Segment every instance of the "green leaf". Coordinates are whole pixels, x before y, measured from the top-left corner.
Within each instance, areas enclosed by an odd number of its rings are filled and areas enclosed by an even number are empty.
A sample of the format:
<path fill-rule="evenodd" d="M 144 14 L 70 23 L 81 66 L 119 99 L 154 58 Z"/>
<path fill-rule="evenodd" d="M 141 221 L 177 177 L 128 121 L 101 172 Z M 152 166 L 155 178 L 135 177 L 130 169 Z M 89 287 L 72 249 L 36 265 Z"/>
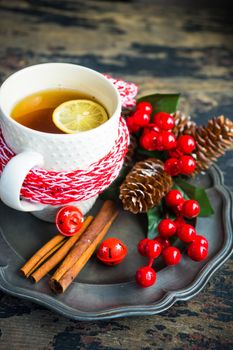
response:
<path fill-rule="evenodd" d="M 153 113 L 157 113 L 161 111 L 169 113 L 172 113 L 176 111 L 178 105 L 180 94 L 153 94 L 151 95 L 143 96 L 138 99 L 137 102 L 146 101 L 146 102 L 150 102 L 153 108 Z"/>
<path fill-rule="evenodd" d="M 211 216 L 214 212 L 214 210 L 211 205 L 206 192 L 204 188 L 195 186 L 180 178 L 176 178 L 175 183 L 179 186 L 180 186 L 190 199 L 194 199 L 198 201 L 200 205 L 201 210 L 199 216 L 206 217 Z"/>
<path fill-rule="evenodd" d="M 150 209 L 147 211 L 148 229 L 147 238 L 152 239 L 156 236 L 158 235 L 157 227 L 159 223 L 162 218 L 162 204 L 160 203 L 159 205 L 154 207 L 155 208 Z"/>
<path fill-rule="evenodd" d="M 143 149 L 139 147 L 138 147 L 136 151 L 137 151 L 138 154 L 145 155 L 147 157 L 149 157 L 156 158 L 161 160 L 165 159 L 165 155 L 164 152 L 160 151 L 150 151 Z"/>
<path fill-rule="evenodd" d="M 175 183 L 172 188 L 172 189 L 176 189 L 179 190 L 184 198 L 185 199 L 187 200 L 192 198 L 188 196 L 188 194 L 184 191 L 182 187 L 180 187 L 175 181 Z"/>
<path fill-rule="evenodd" d="M 148 227 L 147 238 L 152 239 L 153 239 L 159 235 L 158 233 L 158 229 L 157 228 L 159 223 L 163 218 L 164 220 L 163 205 L 162 200 L 159 205 L 153 208 L 148 210 L 147 213 Z M 168 240 L 170 240 L 171 245 L 175 245 L 177 243 L 178 239 L 177 237 L 172 237 Z M 173 219 L 173 220 L 177 217 L 173 214 L 169 214 L 169 218 Z"/>

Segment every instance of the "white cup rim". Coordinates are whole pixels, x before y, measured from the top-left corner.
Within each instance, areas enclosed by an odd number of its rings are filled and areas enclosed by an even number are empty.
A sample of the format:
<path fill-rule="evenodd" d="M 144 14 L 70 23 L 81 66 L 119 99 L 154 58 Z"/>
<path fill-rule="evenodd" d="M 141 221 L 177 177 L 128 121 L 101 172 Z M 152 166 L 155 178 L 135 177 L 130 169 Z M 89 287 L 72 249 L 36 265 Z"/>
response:
<path fill-rule="evenodd" d="M 31 65 L 19 70 L 12 74 L 4 81 L 0 87 L 0 109 L 4 116 L 6 118 L 11 121 L 11 123 L 15 124 L 20 129 L 29 131 L 34 134 L 43 135 L 43 137 L 53 137 L 61 139 L 66 137 L 73 138 L 82 137 L 90 135 L 95 132 L 96 129 L 102 128 L 106 125 L 110 123 L 112 118 L 116 115 L 119 115 L 121 111 L 121 100 L 120 95 L 116 87 L 102 74 L 90 68 L 80 65 L 70 63 L 56 62 L 51 62 L 47 63 L 43 63 L 34 65 Z M 94 75 L 98 77 L 98 79 L 102 80 L 109 85 L 109 87 L 115 95 L 116 101 L 117 101 L 115 109 L 111 116 L 106 122 L 95 128 L 78 133 L 70 134 L 64 134 L 48 133 L 32 129 L 23 125 L 19 123 L 10 116 L 2 107 L 3 103 L 2 98 L 2 91 L 7 83 L 8 83 L 10 79 L 14 78 L 21 74 L 22 72 L 27 71 L 38 69 L 41 67 L 49 66 L 52 65 L 56 65 L 62 67 L 73 67 L 81 69 L 89 72 Z"/>

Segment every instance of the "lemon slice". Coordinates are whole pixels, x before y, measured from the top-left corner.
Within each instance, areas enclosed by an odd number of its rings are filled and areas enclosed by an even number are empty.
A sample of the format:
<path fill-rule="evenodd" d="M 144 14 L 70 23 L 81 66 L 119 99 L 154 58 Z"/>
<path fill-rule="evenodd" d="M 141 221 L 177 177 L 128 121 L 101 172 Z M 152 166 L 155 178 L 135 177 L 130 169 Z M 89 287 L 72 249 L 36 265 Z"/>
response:
<path fill-rule="evenodd" d="M 71 134 L 89 130 L 95 128 L 99 126 L 108 120 L 108 116 L 106 110 L 99 104 L 90 100 L 80 99 L 78 100 L 72 100 L 65 102 L 60 105 L 54 110 L 52 118 L 54 123 L 58 129 L 62 130 L 63 132 Z"/>

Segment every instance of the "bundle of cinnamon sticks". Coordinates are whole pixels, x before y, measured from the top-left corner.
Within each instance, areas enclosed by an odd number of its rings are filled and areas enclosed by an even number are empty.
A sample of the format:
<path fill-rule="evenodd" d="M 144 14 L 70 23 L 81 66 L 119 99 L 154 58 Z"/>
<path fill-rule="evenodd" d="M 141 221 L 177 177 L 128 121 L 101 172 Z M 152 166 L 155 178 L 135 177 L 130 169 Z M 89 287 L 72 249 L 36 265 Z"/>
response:
<path fill-rule="evenodd" d="M 62 293 L 65 291 L 85 265 L 92 255 L 98 245 L 104 237 L 118 214 L 118 210 L 112 201 L 105 201 L 99 212 L 95 218 L 91 216 L 87 217 L 78 233 L 73 236 L 68 238 L 59 234 L 55 236 L 33 255 L 20 270 L 23 275 L 35 282 L 39 282 L 44 276 L 60 263 L 61 264 L 50 279 L 50 288 L 56 293 Z"/>

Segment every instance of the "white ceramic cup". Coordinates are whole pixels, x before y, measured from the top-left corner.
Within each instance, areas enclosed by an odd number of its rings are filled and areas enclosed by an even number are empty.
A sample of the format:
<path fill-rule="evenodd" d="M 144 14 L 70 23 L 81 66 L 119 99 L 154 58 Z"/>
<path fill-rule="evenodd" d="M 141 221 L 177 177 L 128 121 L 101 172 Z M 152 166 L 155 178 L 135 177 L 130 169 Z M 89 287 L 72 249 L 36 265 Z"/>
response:
<path fill-rule="evenodd" d="M 30 169 L 38 166 L 47 170 L 62 171 L 69 171 L 77 169 L 86 169 L 92 163 L 99 160 L 111 150 L 118 135 L 119 120 L 121 112 L 121 105 L 119 93 L 112 83 L 100 73 L 82 66 L 64 63 L 47 63 L 28 67 L 17 72 L 9 77 L 2 85 L 0 89 L 0 126 L 7 145 L 17 154 L 8 162 L 3 171 L 0 180 L 0 198 L 7 205 L 17 210 L 34 212 L 36 216 L 47 221 L 53 221 L 55 213 L 58 207 L 47 206 L 20 199 L 20 191 L 25 178 Z M 11 112 L 16 103 L 25 97 L 39 91 L 56 88 L 63 88 L 72 89 L 95 96 L 106 108 L 110 117 L 108 121 L 96 128 L 75 134 L 51 134 L 38 131 L 25 127 L 11 118 Z M 85 214 L 94 203 L 96 197 L 85 201 L 75 203 Z"/>

